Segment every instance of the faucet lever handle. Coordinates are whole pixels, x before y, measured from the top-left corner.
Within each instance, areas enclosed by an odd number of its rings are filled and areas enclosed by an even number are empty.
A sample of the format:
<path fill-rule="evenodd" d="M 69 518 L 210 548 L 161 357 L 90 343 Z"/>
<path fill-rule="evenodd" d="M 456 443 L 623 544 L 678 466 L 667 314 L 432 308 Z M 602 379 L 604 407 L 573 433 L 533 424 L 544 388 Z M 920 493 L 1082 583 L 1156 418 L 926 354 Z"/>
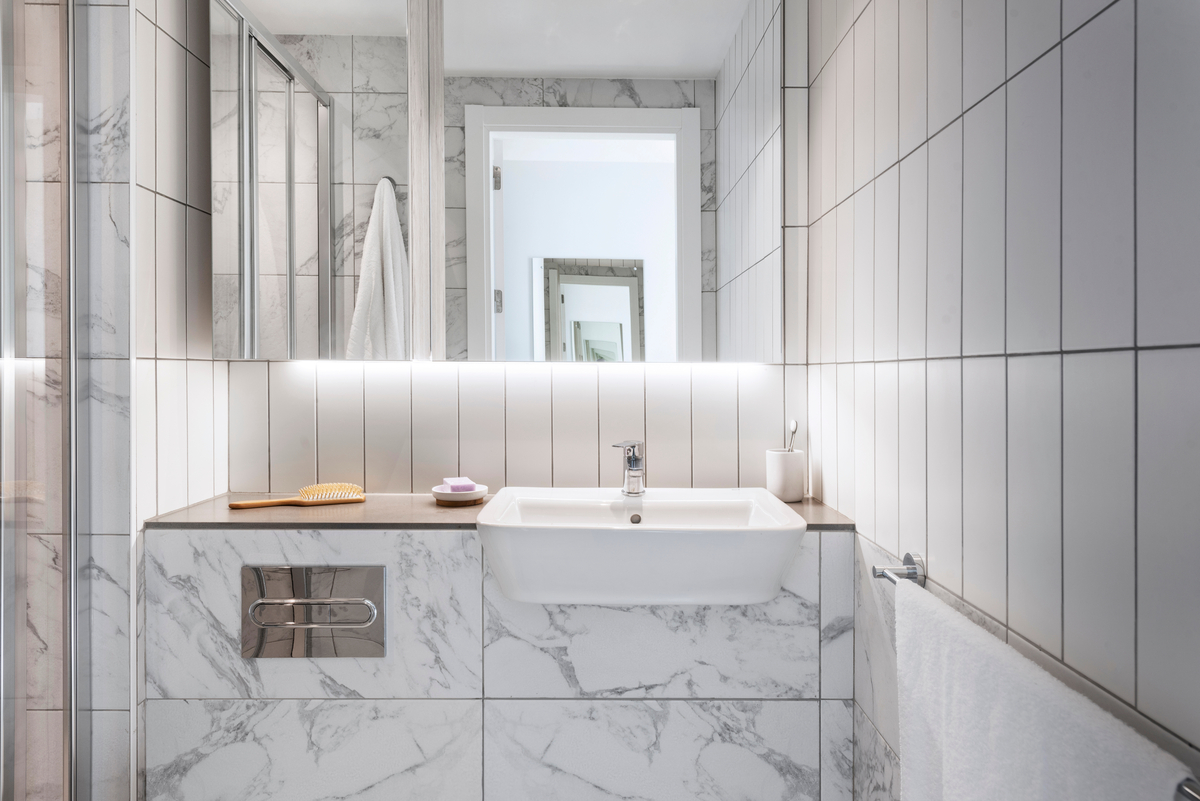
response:
<path fill-rule="evenodd" d="M 626 463 L 626 467 L 630 469 L 641 469 L 641 461 L 644 457 L 644 441 L 628 440 L 613 445 L 614 448 L 622 448 Z"/>

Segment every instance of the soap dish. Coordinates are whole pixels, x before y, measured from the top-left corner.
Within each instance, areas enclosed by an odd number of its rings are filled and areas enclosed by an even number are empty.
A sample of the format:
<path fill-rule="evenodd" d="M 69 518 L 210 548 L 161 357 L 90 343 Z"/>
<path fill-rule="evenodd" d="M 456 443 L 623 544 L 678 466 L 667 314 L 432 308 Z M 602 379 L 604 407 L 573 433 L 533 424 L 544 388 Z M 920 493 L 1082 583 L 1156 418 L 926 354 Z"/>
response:
<path fill-rule="evenodd" d="M 453 492 L 446 489 L 444 484 L 430 489 L 438 505 L 455 507 L 481 504 L 489 491 L 486 485 L 477 485 L 475 490 L 464 492 Z"/>

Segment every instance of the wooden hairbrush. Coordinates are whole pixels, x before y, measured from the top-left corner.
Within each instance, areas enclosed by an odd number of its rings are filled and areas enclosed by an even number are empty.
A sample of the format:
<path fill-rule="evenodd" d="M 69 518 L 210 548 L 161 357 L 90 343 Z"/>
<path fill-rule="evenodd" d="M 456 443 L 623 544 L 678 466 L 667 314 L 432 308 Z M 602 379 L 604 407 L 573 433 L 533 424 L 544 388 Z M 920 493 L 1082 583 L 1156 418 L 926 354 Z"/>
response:
<path fill-rule="evenodd" d="M 328 483 L 307 486 L 300 489 L 298 497 L 278 499 L 270 499 L 229 502 L 229 509 L 245 509 L 278 506 L 312 506 L 333 504 L 366 502 L 365 493 L 362 487 L 347 483 Z"/>

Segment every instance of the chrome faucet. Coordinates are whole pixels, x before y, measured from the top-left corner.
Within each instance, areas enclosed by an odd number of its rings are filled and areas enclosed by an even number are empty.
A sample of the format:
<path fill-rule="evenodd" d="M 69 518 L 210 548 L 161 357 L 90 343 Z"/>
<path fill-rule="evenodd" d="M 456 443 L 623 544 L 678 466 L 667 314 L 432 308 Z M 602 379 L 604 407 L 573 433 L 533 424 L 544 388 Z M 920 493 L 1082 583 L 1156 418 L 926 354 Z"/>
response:
<path fill-rule="evenodd" d="M 624 474 L 622 494 L 626 496 L 640 496 L 646 494 L 644 454 L 645 445 L 644 441 L 625 441 L 612 446 L 623 450 L 624 464 Z"/>

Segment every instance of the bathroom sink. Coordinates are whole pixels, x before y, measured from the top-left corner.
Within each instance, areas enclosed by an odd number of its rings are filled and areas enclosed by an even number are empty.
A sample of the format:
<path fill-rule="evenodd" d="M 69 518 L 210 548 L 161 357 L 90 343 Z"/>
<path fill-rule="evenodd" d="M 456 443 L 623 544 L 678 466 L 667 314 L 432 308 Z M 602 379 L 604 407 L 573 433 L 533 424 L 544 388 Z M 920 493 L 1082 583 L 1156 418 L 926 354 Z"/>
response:
<path fill-rule="evenodd" d="M 769 601 L 779 593 L 781 584 L 798 551 L 807 526 L 803 518 L 764 489 L 649 489 L 639 497 L 625 497 L 619 489 L 526 488 L 508 487 L 499 491 L 480 513 L 477 523 L 487 561 L 504 594 L 512 600 L 545 604 L 643 605 L 648 604 L 751 604 Z"/>

